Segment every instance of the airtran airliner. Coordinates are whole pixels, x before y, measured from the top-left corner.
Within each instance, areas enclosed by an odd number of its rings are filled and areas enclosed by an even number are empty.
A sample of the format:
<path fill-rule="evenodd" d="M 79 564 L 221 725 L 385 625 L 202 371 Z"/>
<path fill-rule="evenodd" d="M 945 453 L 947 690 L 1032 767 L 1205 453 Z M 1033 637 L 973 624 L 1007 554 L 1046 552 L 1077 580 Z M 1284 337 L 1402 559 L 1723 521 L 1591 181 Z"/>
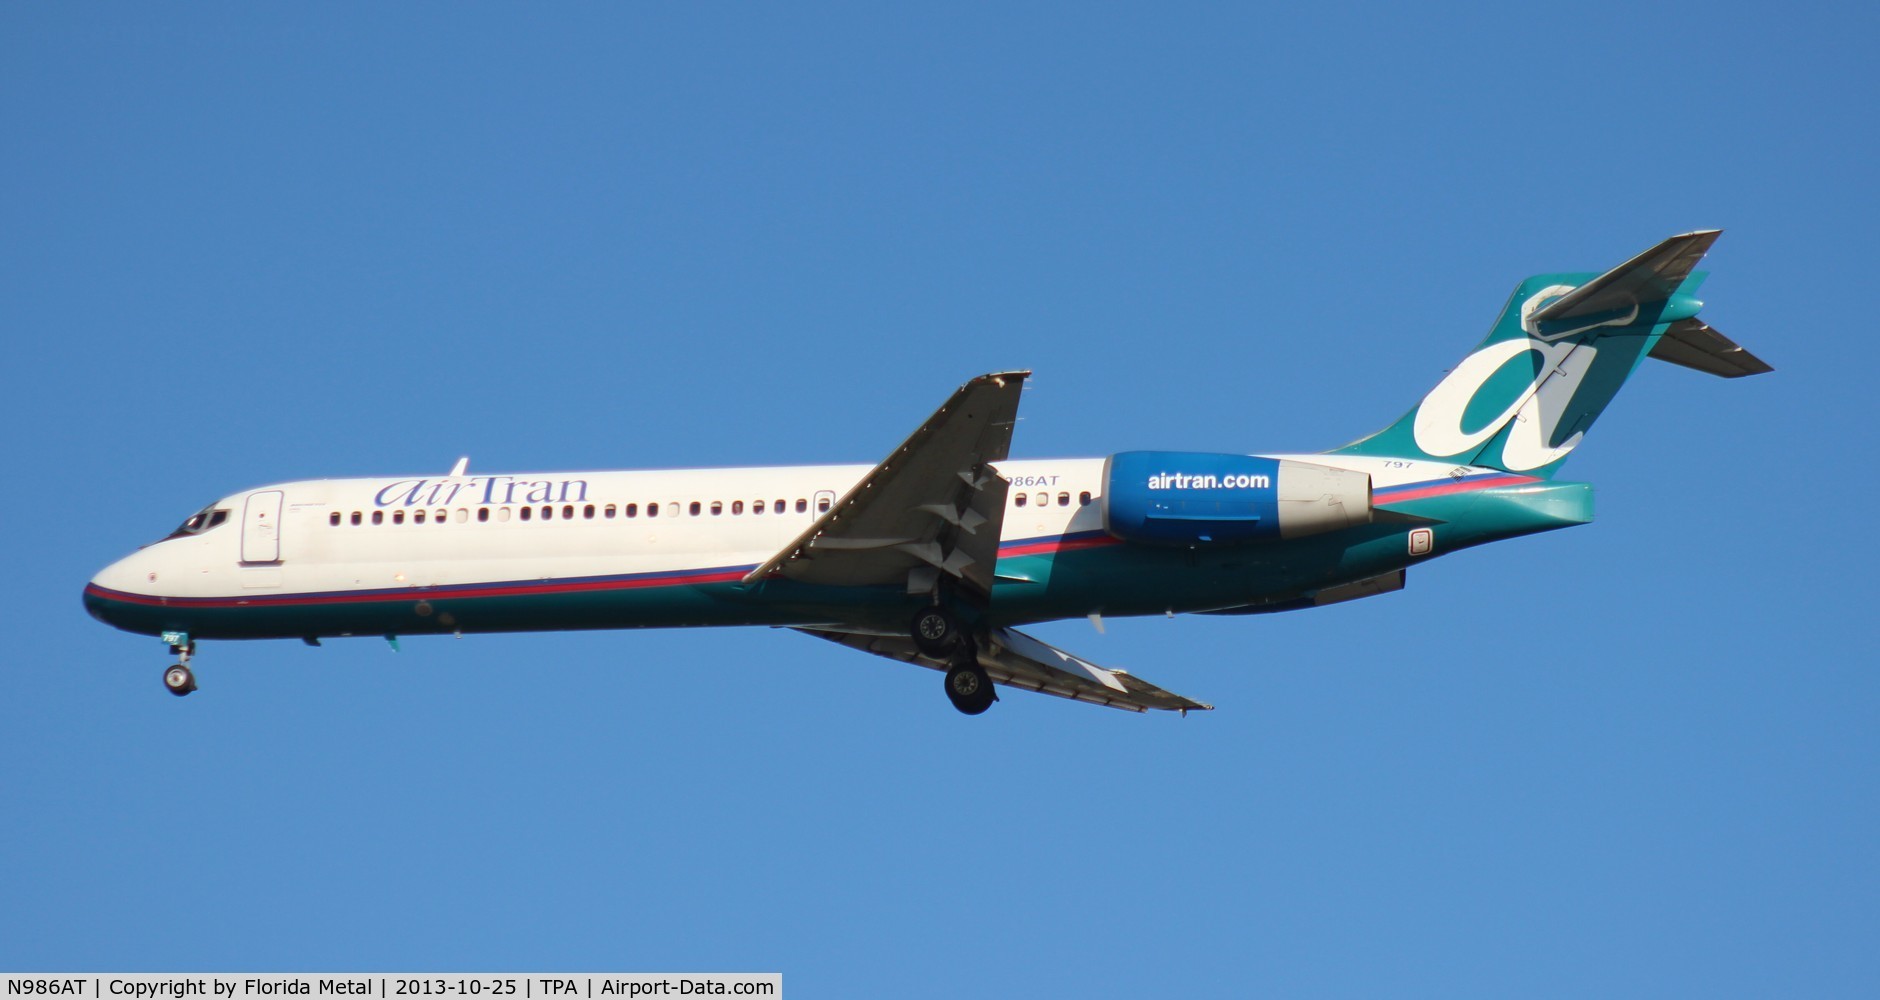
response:
<path fill-rule="evenodd" d="M 1395 424 L 1346 446 L 1311 455 L 1135 451 L 1088 459 L 1008 460 L 1025 370 L 973 377 L 878 465 L 473 474 L 462 459 L 445 474 L 287 482 L 226 495 L 188 517 L 172 534 L 106 567 L 83 590 L 91 615 L 128 632 L 161 637 L 177 661 L 162 674 L 166 689 L 180 697 L 197 689 L 192 663 L 199 640 L 376 636 L 648 627 L 777 626 L 943 673 L 945 694 L 961 713 L 985 712 L 1000 685 L 1138 712 L 1212 707 L 1053 647 L 1019 630 L 1026 624 L 1063 618 L 1176 614 L 1251 615 L 1314 607 L 1399 591 L 1411 566 L 1471 546 L 1590 522 L 1593 488 L 1554 476 L 1634 369 L 1648 357 L 1731 378 L 1772 369 L 1698 318 L 1699 263 L 1718 231 L 1676 235 L 1606 273 L 1541 274 L 1520 283 L 1486 338 Z"/>

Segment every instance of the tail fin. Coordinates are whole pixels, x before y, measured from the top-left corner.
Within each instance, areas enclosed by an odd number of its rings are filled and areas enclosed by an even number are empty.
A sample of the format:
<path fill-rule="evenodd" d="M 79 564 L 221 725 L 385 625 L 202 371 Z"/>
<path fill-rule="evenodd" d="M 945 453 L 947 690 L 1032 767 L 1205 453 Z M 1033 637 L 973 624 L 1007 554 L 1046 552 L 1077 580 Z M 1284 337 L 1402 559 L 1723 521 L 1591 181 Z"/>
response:
<path fill-rule="evenodd" d="M 1693 295 L 1707 274 L 1692 270 L 1720 233 L 1710 229 L 1672 237 L 1605 274 L 1575 273 L 1541 275 L 1526 279 L 1517 288 L 1485 340 L 1399 421 L 1379 432 L 1329 453 L 1434 459 L 1550 478 L 1646 355 L 1729 377 L 1770 371 L 1768 366 L 1694 317 L 1702 305 Z"/>

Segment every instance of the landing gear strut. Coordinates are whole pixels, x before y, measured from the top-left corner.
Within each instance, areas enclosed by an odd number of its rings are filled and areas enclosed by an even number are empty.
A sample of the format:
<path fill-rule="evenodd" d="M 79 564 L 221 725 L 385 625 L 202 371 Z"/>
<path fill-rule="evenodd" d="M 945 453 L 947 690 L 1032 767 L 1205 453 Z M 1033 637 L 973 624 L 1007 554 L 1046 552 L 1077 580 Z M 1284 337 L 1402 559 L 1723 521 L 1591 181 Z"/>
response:
<path fill-rule="evenodd" d="M 945 688 L 947 696 L 956 709 L 967 715 L 977 715 L 986 711 L 997 698 L 993 683 L 974 655 L 971 640 L 962 643 L 961 654 L 956 656 L 945 676 Z"/>
<path fill-rule="evenodd" d="M 172 653 L 178 656 L 179 661 L 165 670 L 163 680 L 165 687 L 170 693 L 179 697 L 187 695 L 197 689 L 196 680 L 188 665 L 189 660 L 193 654 L 195 646 L 193 641 L 184 638 L 179 642 L 173 642 L 170 647 Z"/>

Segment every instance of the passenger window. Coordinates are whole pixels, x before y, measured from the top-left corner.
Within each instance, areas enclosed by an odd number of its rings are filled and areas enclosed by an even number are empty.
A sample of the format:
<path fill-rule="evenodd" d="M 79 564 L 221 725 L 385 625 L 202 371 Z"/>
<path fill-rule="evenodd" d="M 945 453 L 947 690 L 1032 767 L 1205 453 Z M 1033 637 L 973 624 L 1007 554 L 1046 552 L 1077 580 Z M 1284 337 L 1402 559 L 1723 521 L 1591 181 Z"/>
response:
<path fill-rule="evenodd" d="M 540 508 L 540 515 L 542 520 L 552 520 L 554 515 L 554 507 L 545 505 Z"/>
<path fill-rule="evenodd" d="M 511 509 L 507 507 L 500 507 L 497 513 L 497 520 L 500 522 L 508 522 L 511 518 Z"/>
<path fill-rule="evenodd" d="M 477 520 L 481 523 L 487 523 L 489 519 L 489 508 L 480 506 L 477 510 Z"/>
<path fill-rule="evenodd" d="M 413 520 L 414 524 L 422 524 L 426 522 L 426 512 L 420 509 L 413 512 Z"/>
<path fill-rule="evenodd" d="M 1068 492 L 1059 492 L 1057 500 L 1059 507 L 1068 507 L 1070 503 L 1070 496 Z"/>
<path fill-rule="evenodd" d="M 605 506 L 604 511 L 604 517 L 607 519 L 613 519 L 616 515 L 616 506 L 610 503 Z"/>
<path fill-rule="evenodd" d="M 806 499 L 798 498 L 795 502 L 795 511 L 798 513 L 803 513 L 807 512 L 808 507 Z"/>
<path fill-rule="evenodd" d="M 637 503 L 630 503 L 625 505 L 624 510 L 624 517 L 631 518 L 637 517 L 638 509 Z"/>
<path fill-rule="evenodd" d="M 743 513 L 744 503 L 741 501 L 734 501 L 731 506 L 731 513 L 734 515 L 739 515 Z"/>
<path fill-rule="evenodd" d="M 521 521 L 531 521 L 534 508 L 526 506 L 518 509 L 518 514 Z"/>
<path fill-rule="evenodd" d="M 455 512 L 455 521 L 460 524 L 468 522 L 468 512 L 467 508 L 457 508 Z"/>
<path fill-rule="evenodd" d="M 646 510 L 648 518 L 659 516 L 661 506 L 657 503 L 648 503 Z"/>
<path fill-rule="evenodd" d="M 1037 506 L 1047 506 L 1049 503 L 1049 494 L 1044 492 L 1040 492 L 1036 494 L 1035 501 Z"/>
<path fill-rule="evenodd" d="M 1014 496 L 1014 504 L 1018 507 L 1023 507 L 1027 505 L 1028 495 L 1023 493 L 1019 493 Z"/>
<path fill-rule="evenodd" d="M 831 509 L 832 501 L 827 498 L 822 498 L 818 500 L 817 512 L 825 513 Z"/>
<path fill-rule="evenodd" d="M 778 499 L 774 506 L 774 511 L 779 514 L 783 514 L 787 512 L 787 505 L 785 499 Z"/>
<path fill-rule="evenodd" d="M 761 514 L 765 512 L 765 501 L 760 499 L 753 502 L 752 509 L 752 514 Z"/>
<path fill-rule="evenodd" d="M 575 515 L 575 509 L 573 505 L 565 505 L 563 508 L 562 515 L 563 519 L 573 519 Z"/>
<path fill-rule="evenodd" d="M 588 503 L 583 510 L 583 515 L 584 519 L 592 519 L 595 517 L 596 509 L 594 505 Z"/>
<path fill-rule="evenodd" d="M 448 509 L 441 509 L 433 513 L 433 521 L 440 526 L 446 524 L 448 517 Z"/>
<path fill-rule="evenodd" d="M 1090 505 L 1092 501 L 1092 495 L 1087 490 L 1079 493 L 1079 506 L 1086 506 Z"/>
<path fill-rule="evenodd" d="M 370 518 L 372 525 L 381 525 L 383 522 L 383 510 L 373 510 Z"/>
<path fill-rule="evenodd" d="M 710 507 L 710 511 L 713 516 L 720 516 L 723 512 L 723 503 L 720 501 L 712 501 Z"/>
<path fill-rule="evenodd" d="M 694 516 L 700 515 L 702 509 L 701 502 L 694 501 L 689 504 L 689 513 Z"/>
<path fill-rule="evenodd" d="M 337 526 L 341 524 L 342 517 L 339 511 L 330 512 L 329 519 L 329 524 L 332 526 Z"/>
<path fill-rule="evenodd" d="M 396 525 L 400 525 L 404 523 L 406 513 L 402 510 L 394 510 L 392 516 L 392 523 Z"/>

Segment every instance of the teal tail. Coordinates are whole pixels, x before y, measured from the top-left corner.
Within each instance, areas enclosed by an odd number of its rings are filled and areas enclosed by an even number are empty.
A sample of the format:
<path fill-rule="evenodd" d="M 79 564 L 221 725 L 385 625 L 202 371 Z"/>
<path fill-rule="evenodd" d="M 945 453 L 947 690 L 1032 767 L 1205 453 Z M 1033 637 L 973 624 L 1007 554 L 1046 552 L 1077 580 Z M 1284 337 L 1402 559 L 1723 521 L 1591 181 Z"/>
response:
<path fill-rule="evenodd" d="M 1707 273 L 1692 270 L 1720 233 L 1712 229 L 1675 236 L 1605 274 L 1569 273 L 1532 276 L 1519 285 L 1485 340 L 1397 423 L 1329 453 L 1428 459 L 1551 478 L 1643 359 L 1649 356 L 1730 378 L 1770 371 L 1770 367 L 1695 317 L 1703 304 L 1693 296 Z"/>

